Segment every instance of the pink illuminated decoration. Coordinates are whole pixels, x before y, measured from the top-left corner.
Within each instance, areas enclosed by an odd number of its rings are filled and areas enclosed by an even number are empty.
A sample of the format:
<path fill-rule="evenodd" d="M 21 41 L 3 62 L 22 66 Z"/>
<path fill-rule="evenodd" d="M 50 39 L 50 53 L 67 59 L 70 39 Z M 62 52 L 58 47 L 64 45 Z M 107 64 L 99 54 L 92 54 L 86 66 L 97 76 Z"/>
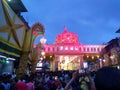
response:
<path fill-rule="evenodd" d="M 104 66 L 108 66 L 109 64 L 109 62 L 110 58 L 108 54 L 104 54 L 103 59 L 104 57 L 103 62 Z"/>
<path fill-rule="evenodd" d="M 111 54 L 113 55 L 117 55 L 117 50 L 114 48 L 111 49 Z"/>
<path fill-rule="evenodd" d="M 111 51 L 111 56 L 110 56 L 112 63 L 112 65 L 118 64 L 118 59 L 117 50 L 114 48 L 112 48 Z"/>
<path fill-rule="evenodd" d="M 79 43 L 78 36 L 78 35 L 72 32 L 68 32 L 66 27 L 64 27 L 64 32 L 63 30 L 62 34 L 58 34 L 56 38 L 56 44 L 78 44 Z"/>
<path fill-rule="evenodd" d="M 44 51 L 47 56 L 47 54 L 50 55 L 50 54 L 54 56 L 54 62 L 53 60 L 54 66 L 52 66 L 52 67 L 54 71 L 57 67 L 59 71 L 60 70 L 62 69 L 67 70 L 72 70 L 81 69 L 79 68 L 83 67 L 84 55 L 87 55 L 88 57 L 91 56 L 92 57 L 93 60 L 95 57 L 99 58 L 100 53 L 105 46 L 106 45 L 84 45 L 80 43 L 82 42 L 79 42 L 78 35 L 78 34 L 73 33 L 75 32 L 68 32 L 67 28 L 65 26 L 64 29 L 62 33 L 57 35 L 56 38 L 55 44 L 45 44 L 44 47 Z M 36 44 L 35 46 L 37 46 Z M 90 55 L 92 55 L 94 56 L 92 56 Z"/>

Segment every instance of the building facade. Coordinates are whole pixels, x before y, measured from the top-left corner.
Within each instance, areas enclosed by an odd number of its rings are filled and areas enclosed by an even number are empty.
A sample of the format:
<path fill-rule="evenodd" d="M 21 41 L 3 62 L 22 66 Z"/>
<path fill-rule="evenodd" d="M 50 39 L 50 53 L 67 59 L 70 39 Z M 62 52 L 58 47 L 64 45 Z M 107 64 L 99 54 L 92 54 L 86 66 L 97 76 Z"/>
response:
<path fill-rule="evenodd" d="M 105 47 L 104 49 L 103 56 L 103 61 L 102 62 L 103 66 L 119 66 L 120 62 L 120 37 L 116 37 L 118 38 L 115 38 L 109 41 Z"/>
<path fill-rule="evenodd" d="M 50 65 L 50 70 L 54 71 L 57 70 L 63 70 L 61 69 L 68 70 L 74 70 L 84 67 L 84 62 L 93 62 L 97 61 L 100 57 L 101 56 L 101 52 L 105 46 L 106 45 L 85 45 L 80 42 L 79 43 L 78 35 L 73 32 L 68 32 L 66 27 L 65 27 L 63 32 L 62 33 L 57 35 L 56 38 L 55 44 L 45 44 L 44 46 L 45 56 L 44 58 L 49 61 Z"/>
<path fill-rule="evenodd" d="M 20 1 L 22 0 L 10 0 L 12 1 L 6 0 L 0 0 L 0 12 L 1 10 L 0 17 L 0 74 L 4 72 L 8 72 L 11 73 L 13 72 L 15 67 L 17 68 L 19 63 L 19 61 L 23 52 L 23 48 L 25 45 L 25 41 L 27 38 L 27 34 L 29 30 L 29 28 L 26 22 L 22 16 L 21 15 L 22 12 L 27 12 L 27 11 L 22 2 Z M 26 48 L 28 49 L 27 46 Z"/>

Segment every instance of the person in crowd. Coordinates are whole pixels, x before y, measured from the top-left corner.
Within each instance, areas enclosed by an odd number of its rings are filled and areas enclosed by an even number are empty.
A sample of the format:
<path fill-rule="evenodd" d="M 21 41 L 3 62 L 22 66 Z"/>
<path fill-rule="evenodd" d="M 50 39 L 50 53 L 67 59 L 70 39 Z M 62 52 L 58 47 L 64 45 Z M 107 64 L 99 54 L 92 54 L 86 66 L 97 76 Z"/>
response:
<path fill-rule="evenodd" d="M 10 89 L 11 90 L 16 90 L 16 81 L 18 81 L 14 78 L 13 80 L 13 77 L 10 81 L 11 86 Z"/>
<path fill-rule="evenodd" d="M 69 81 L 65 87 L 65 90 L 70 90 L 68 89 L 73 90 L 97 90 L 93 88 L 95 88 L 95 86 L 92 79 L 91 74 L 90 72 L 86 70 L 86 72 L 80 72 L 80 70 L 77 70 L 77 71 L 73 73 L 71 80 Z"/>
<path fill-rule="evenodd" d="M 27 90 L 34 90 L 35 88 L 34 84 L 31 78 L 27 80 L 29 81 L 26 83 L 27 87 Z"/>
<path fill-rule="evenodd" d="M 79 73 L 78 69 L 77 71 L 73 73 L 71 80 L 67 83 L 64 89 L 65 90 L 69 90 L 67 89 L 71 90 L 72 90 L 72 89 L 71 85 L 74 80 L 75 80 Z"/>
<path fill-rule="evenodd" d="M 5 90 L 10 90 L 10 86 L 11 86 L 9 82 L 8 83 L 8 78 L 6 78 L 5 80 L 4 78 L 2 85 L 4 86 Z"/>
<path fill-rule="evenodd" d="M 80 86 L 81 89 L 84 90 L 89 90 L 89 88 L 90 80 L 88 76 L 84 74 L 84 75 L 81 76 L 79 80 Z"/>
<path fill-rule="evenodd" d="M 26 86 L 25 80 L 21 79 L 22 80 L 18 80 L 18 82 L 16 84 L 16 89 L 19 90 L 26 90 L 27 88 L 27 84 Z"/>
<path fill-rule="evenodd" d="M 95 81 L 96 90 L 120 90 L 120 70 L 114 67 L 104 67 L 100 69 L 99 69 L 96 74 L 95 78 L 94 82 Z"/>
<path fill-rule="evenodd" d="M 0 75 L 0 90 L 5 90 L 4 86 L 2 84 L 2 77 Z"/>
<path fill-rule="evenodd" d="M 60 80 L 61 83 L 63 88 L 65 88 L 66 84 L 65 78 L 62 78 L 64 79 Z"/>

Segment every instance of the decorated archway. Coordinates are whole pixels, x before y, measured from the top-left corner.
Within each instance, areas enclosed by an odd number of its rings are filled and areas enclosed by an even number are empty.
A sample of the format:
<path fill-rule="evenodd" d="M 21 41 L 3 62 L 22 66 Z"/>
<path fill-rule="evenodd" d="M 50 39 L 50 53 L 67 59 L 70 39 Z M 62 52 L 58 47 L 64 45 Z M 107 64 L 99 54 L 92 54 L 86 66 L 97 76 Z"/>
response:
<path fill-rule="evenodd" d="M 29 74 L 34 74 L 35 70 L 36 62 L 37 52 L 38 54 L 37 50 L 36 50 L 32 47 L 34 47 L 34 42 L 36 38 L 36 37 L 40 35 L 40 36 L 44 36 L 44 26 L 40 23 L 35 23 L 27 33 L 26 38 L 24 42 L 26 42 L 24 44 L 23 51 L 21 57 L 21 59 L 19 65 L 17 76 L 19 78 L 23 76 L 26 72 L 27 70 L 27 65 L 29 61 L 31 64 L 31 68 L 30 69 L 31 73 Z M 29 50 L 26 50 L 26 47 L 29 47 Z M 28 46 L 28 41 L 30 41 L 30 43 Z"/>
<path fill-rule="evenodd" d="M 29 55 L 29 59 L 31 63 L 31 70 L 30 70 L 31 71 L 31 74 L 34 74 L 35 72 L 36 65 L 38 60 L 37 61 L 38 57 L 37 56 L 38 56 L 38 54 L 40 53 L 40 51 L 38 52 L 37 48 L 34 48 L 34 42 L 38 36 L 44 36 L 44 32 L 45 32 L 44 26 L 41 23 L 36 23 L 32 26 L 31 30 L 32 30 L 31 51 Z M 41 49 L 43 49 L 42 43 L 40 46 Z M 42 51 L 42 50 L 41 51 Z"/>

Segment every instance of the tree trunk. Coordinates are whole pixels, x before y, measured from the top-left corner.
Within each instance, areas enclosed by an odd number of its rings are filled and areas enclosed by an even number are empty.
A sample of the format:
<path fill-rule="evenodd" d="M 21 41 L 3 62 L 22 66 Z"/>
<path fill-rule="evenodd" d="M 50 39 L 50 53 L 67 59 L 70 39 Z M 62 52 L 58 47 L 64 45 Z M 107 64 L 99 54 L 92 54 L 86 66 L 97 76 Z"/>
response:
<path fill-rule="evenodd" d="M 35 74 L 36 68 L 37 60 L 32 60 L 31 63 L 32 64 L 31 67 L 31 75 Z"/>
<path fill-rule="evenodd" d="M 28 61 L 27 63 L 28 59 L 28 54 L 30 53 L 26 52 L 23 52 L 21 56 L 21 59 L 20 60 L 18 69 L 17 74 L 17 79 L 21 79 L 21 77 L 23 77 L 26 73 L 27 65 Z"/>

